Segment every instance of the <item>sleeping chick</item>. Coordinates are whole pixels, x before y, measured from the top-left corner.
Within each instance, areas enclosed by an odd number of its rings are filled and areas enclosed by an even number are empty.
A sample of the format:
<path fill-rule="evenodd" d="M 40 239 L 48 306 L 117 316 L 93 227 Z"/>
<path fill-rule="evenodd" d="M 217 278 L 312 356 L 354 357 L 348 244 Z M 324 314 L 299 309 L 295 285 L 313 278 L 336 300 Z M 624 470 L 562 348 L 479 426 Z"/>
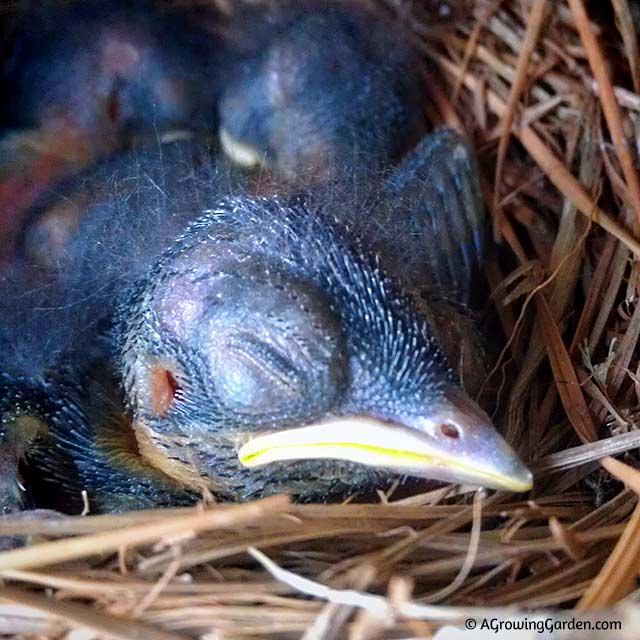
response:
<path fill-rule="evenodd" d="M 3 107 L 0 124 L 4 131 L 0 149 L 0 232 L 4 238 L 20 227 L 20 213 L 26 211 L 50 182 L 131 143 L 134 138 L 155 140 L 164 133 L 175 129 L 215 131 L 223 49 L 220 38 L 200 31 L 179 14 L 162 14 L 145 0 L 126 3 L 92 0 L 64 4 L 48 2 L 33 6 L 19 15 L 2 76 Z"/>
<path fill-rule="evenodd" d="M 480 340 L 464 303 L 473 289 L 482 255 L 484 222 L 474 170 L 465 142 L 446 129 L 427 137 L 376 192 L 350 181 L 282 197 L 227 196 L 222 181 L 202 176 L 201 168 L 179 163 L 167 174 L 168 161 L 123 170 L 132 192 L 110 204 L 110 219 L 147 221 L 147 226 L 160 226 L 164 215 L 178 214 L 193 220 L 159 258 L 147 260 L 150 270 L 133 269 L 128 294 L 124 282 L 97 295 L 115 310 L 113 327 L 108 334 L 113 357 L 73 380 L 75 389 L 48 417 L 49 436 L 57 443 L 39 461 L 72 493 L 88 490 L 94 509 L 106 511 L 187 502 L 206 490 L 223 499 L 239 500 L 280 491 L 291 492 L 307 500 L 385 484 L 400 474 L 519 491 L 531 488 L 531 475 L 463 387 L 477 388 L 485 375 Z"/>
<path fill-rule="evenodd" d="M 286 2 L 267 10 L 240 11 L 237 17 L 237 52 L 220 101 L 220 139 L 223 147 L 232 159 L 241 166 L 266 168 L 280 175 L 306 183 L 331 177 L 345 167 L 369 170 L 398 161 L 420 138 L 424 131 L 423 106 L 425 95 L 420 60 L 412 48 L 409 34 L 391 19 L 358 2 L 328 2 L 305 0 L 301 2 Z"/>
<path fill-rule="evenodd" d="M 64 4 L 47 2 L 34 7 L 20 16 L 9 59 L 4 65 L 4 91 L 12 97 L 5 105 L 3 126 L 15 128 L 37 128 L 57 131 L 64 137 L 64 130 L 83 132 L 97 145 L 105 144 L 105 137 L 197 126 L 210 130 L 214 123 L 219 89 L 217 67 L 220 62 L 221 45 L 219 39 L 201 32 L 179 14 L 164 14 L 156 10 L 151 2 L 140 0 L 128 3 L 92 0 Z"/>

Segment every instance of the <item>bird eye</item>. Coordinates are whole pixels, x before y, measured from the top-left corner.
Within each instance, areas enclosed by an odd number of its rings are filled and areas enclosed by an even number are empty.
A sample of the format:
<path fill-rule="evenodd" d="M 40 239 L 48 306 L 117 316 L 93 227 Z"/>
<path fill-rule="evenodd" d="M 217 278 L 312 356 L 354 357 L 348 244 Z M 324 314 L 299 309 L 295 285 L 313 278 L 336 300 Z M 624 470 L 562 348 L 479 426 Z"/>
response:
<path fill-rule="evenodd" d="M 158 416 L 164 416 L 172 405 L 179 387 L 172 371 L 166 367 L 160 366 L 153 366 L 150 370 L 149 376 L 150 406 L 153 413 Z"/>
<path fill-rule="evenodd" d="M 440 425 L 440 431 L 442 435 L 450 439 L 459 439 L 461 436 L 461 432 L 460 427 L 454 424 L 450 423 L 444 423 Z"/>

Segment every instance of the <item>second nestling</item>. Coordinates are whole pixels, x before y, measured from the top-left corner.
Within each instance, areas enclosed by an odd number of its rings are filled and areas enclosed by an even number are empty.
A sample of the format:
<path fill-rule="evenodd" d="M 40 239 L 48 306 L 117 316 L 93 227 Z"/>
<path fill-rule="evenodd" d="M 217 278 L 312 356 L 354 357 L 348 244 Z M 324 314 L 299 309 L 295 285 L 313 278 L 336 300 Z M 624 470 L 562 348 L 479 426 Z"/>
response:
<path fill-rule="evenodd" d="M 425 90 L 421 62 L 411 44 L 409 33 L 398 22 L 357 2 L 322 3 L 306 0 L 302 2 L 286 2 L 266 11 L 241 11 L 236 18 L 237 29 L 236 50 L 220 99 L 220 138 L 223 148 L 235 162 L 244 167 L 263 167 L 281 176 L 306 182 L 333 177 L 343 169 L 371 171 L 398 161 L 423 136 Z"/>

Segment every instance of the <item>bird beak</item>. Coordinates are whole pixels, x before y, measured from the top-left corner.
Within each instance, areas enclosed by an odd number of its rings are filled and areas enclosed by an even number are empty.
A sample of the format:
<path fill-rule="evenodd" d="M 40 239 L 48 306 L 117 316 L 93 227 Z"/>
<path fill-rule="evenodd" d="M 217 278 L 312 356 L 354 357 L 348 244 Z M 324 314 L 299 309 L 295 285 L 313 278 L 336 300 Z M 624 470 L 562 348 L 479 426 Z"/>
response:
<path fill-rule="evenodd" d="M 219 132 L 219 139 L 221 147 L 224 152 L 234 164 L 242 168 L 249 169 L 265 165 L 265 159 L 261 153 L 254 147 L 239 140 L 233 136 L 228 130 L 223 128 Z"/>
<path fill-rule="evenodd" d="M 450 388 L 436 409 L 428 415 L 399 420 L 386 420 L 366 415 L 348 416 L 321 423 L 269 433 L 252 438 L 241 447 L 238 454 L 239 461 L 246 467 L 255 467 L 282 461 L 330 459 L 348 461 L 385 469 L 402 474 L 523 493 L 532 488 L 533 480 L 532 475 L 513 450 L 498 433 L 487 415 L 459 389 Z"/>

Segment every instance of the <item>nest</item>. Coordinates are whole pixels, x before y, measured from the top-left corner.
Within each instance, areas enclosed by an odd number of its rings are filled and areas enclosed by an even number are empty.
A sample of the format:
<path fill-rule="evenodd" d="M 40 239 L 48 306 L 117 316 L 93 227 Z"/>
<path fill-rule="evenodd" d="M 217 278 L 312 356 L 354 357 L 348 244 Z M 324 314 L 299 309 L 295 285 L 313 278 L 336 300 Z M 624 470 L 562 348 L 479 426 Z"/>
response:
<path fill-rule="evenodd" d="M 388 8 L 408 21 L 428 63 L 432 119 L 465 130 L 476 142 L 487 204 L 491 212 L 496 249 L 487 267 L 494 303 L 508 341 L 491 376 L 501 391 L 496 421 L 536 474 L 535 490 L 527 497 L 449 486 L 399 498 L 391 491 L 367 503 L 293 505 L 285 495 L 238 505 L 202 504 L 196 507 L 103 516 L 4 518 L 0 524 L 0 535 L 28 536 L 27 546 L 0 554 L 0 633 L 42 638 L 144 638 L 148 640 L 195 638 L 325 638 L 432 637 L 445 625 L 461 628 L 493 619 L 507 638 L 518 623 L 535 638 L 541 628 L 556 629 L 554 637 L 571 637 L 571 619 L 577 616 L 604 630 L 578 637 L 635 637 L 639 615 L 637 578 L 640 568 L 640 474 L 638 467 L 640 384 L 639 333 L 640 181 L 637 170 L 636 143 L 640 138 L 640 56 L 630 0 L 613 0 L 586 7 L 583 0 L 478 0 L 455 17 L 456 28 L 432 29 L 431 15 L 417 3 L 388 2 Z"/>

